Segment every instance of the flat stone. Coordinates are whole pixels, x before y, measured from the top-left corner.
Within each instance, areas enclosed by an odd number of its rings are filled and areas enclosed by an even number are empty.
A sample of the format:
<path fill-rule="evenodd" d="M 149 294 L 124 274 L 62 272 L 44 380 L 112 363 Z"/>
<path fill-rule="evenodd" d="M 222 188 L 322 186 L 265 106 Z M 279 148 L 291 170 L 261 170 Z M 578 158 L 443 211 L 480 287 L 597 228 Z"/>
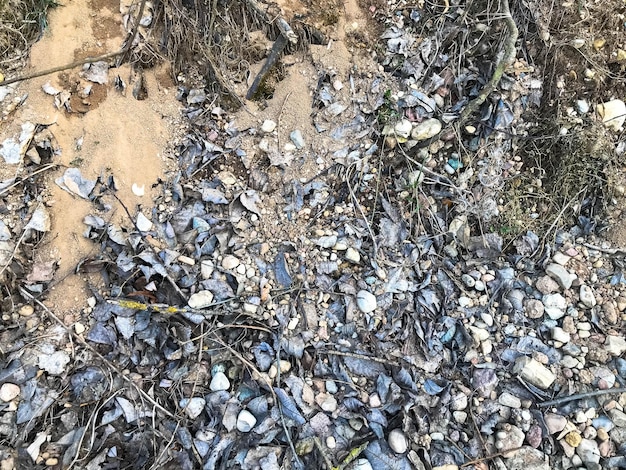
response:
<path fill-rule="evenodd" d="M 520 449 L 510 458 L 506 462 L 506 468 L 511 470 L 515 469 L 532 470 L 550 470 L 550 467 L 547 455 L 540 451 L 529 446 L 525 446 Z"/>
<path fill-rule="evenodd" d="M 407 119 L 403 119 L 397 123 L 394 127 L 394 132 L 396 136 L 400 142 L 406 141 L 410 135 L 413 127 L 411 122 Z"/>
<path fill-rule="evenodd" d="M 558 341 L 562 343 L 567 343 L 569 342 L 571 338 L 570 334 L 566 332 L 560 327 L 554 327 L 551 332 L 553 341 Z"/>
<path fill-rule="evenodd" d="M 226 269 L 227 270 L 232 270 L 236 268 L 241 262 L 238 258 L 232 255 L 227 255 L 222 258 L 221 264 L 222 268 Z"/>
<path fill-rule="evenodd" d="M 4 383 L 0 388 L 0 400 L 4 402 L 9 402 L 17 398 L 20 394 L 20 388 L 18 385 L 10 383 Z"/>
<path fill-rule="evenodd" d="M 357 293 L 357 297 L 356 299 L 358 308 L 364 313 L 370 313 L 376 309 L 377 305 L 377 301 L 376 296 L 366 290 L 362 290 Z"/>
<path fill-rule="evenodd" d="M 523 379 L 544 390 L 550 387 L 556 378 L 554 374 L 541 363 L 534 359 L 526 356 L 521 356 L 516 360 L 513 372 L 520 375 Z"/>
<path fill-rule="evenodd" d="M 399 454 L 402 454 L 407 451 L 408 447 L 408 441 L 403 431 L 399 429 L 393 429 L 389 434 L 388 439 L 388 443 L 390 448 L 395 452 Z"/>
<path fill-rule="evenodd" d="M 252 430 L 256 424 L 257 420 L 252 413 L 247 410 L 241 410 L 237 417 L 236 428 L 241 432 L 246 433 Z"/>
<path fill-rule="evenodd" d="M 549 276 L 543 276 L 536 280 L 535 287 L 544 295 L 553 293 L 559 291 L 559 286 L 557 282 L 553 278 Z"/>
<path fill-rule="evenodd" d="M 350 262 L 354 264 L 359 264 L 361 259 L 359 252 L 355 249 L 351 247 L 350 247 L 346 250 L 345 255 L 345 259 Z"/>
<path fill-rule="evenodd" d="M 619 131 L 626 119 L 626 105 L 623 100 L 616 99 L 603 103 L 599 104 L 595 107 L 598 113 L 606 127 L 615 131 Z"/>
<path fill-rule="evenodd" d="M 521 399 L 513 395 L 508 392 L 504 392 L 498 397 L 498 401 L 501 405 L 517 409 L 521 408 Z"/>
<path fill-rule="evenodd" d="M 597 442 L 595 440 L 587 439 L 582 439 L 580 443 L 576 448 L 576 453 L 581 459 L 584 464 L 588 464 L 592 463 L 597 464 L 600 460 L 600 453 Z"/>
<path fill-rule="evenodd" d="M 552 258 L 554 262 L 559 264 L 560 265 L 565 266 L 571 258 L 570 256 L 559 251 L 554 254 Z"/>
<path fill-rule="evenodd" d="M 614 425 L 621 428 L 626 428 L 626 413 L 623 412 L 617 409 L 613 409 L 607 412 Z"/>
<path fill-rule="evenodd" d="M 568 272 L 561 264 L 551 263 L 546 268 L 546 273 L 554 279 L 556 280 L 560 287 L 564 289 L 568 289 L 572 286 L 572 282 L 576 279 L 576 275 Z"/>
<path fill-rule="evenodd" d="M 442 128 L 442 123 L 436 119 L 432 118 L 424 121 L 416 125 L 413 129 L 411 133 L 411 138 L 417 141 L 422 141 L 430 138 L 436 135 L 440 132 Z"/>
<path fill-rule="evenodd" d="M 182 408 L 189 418 L 194 419 L 200 415 L 204 409 L 206 402 L 203 398 L 199 397 L 195 397 L 191 398 L 184 398 L 180 400 L 179 405 Z"/>
<path fill-rule="evenodd" d="M 323 248 L 332 248 L 337 242 L 338 237 L 335 235 L 331 235 L 333 236 L 323 236 L 319 238 L 319 239 L 315 241 L 316 245 L 317 245 Z"/>
<path fill-rule="evenodd" d="M 226 375 L 223 372 L 219 371 L 214 374 L 212 378 L 209 387 L 212 392 L 218 391 L 227 391 L 230 387 L 230 382 Z"/>
<path fill-rule="evenodd" d="M 542 300 L 544 307 L 545 312 L 552 320 L 556 320 L 562 318 L 565 314 L 567 306 L 567 301 L 562 295 L 557 293 L 558 294 L 548 294 L 543 296 Z"/>
<path fill-rule="evenodd" d="M 625 352 L 626 352 L 626 339 L 620 336 L 608 335 L 605 341 L 605 350 L 614 356 L 619 356 Z"/>
<path fill-rule="evenodd" d="M 200 309 L 205 308 L 211 305 L 214 297 L 210 291 L 204 290 L 198 292 L 189 297 L 188 303 L 189 307 L 193 309 Z"/>
<path fill-rule="evenodd" d="M 502 453 L 505 458 L 512 458 L 516 453 L 511 449 L 518 449 L 523 444 L 525 436 L 522 430 L 516 426 L 507 424 L 506 429 L 496 432 L 496 440 L 495 447 Z"/>
<path fill-rule="evenodd" d="M 580 286 L 580 293 L 579 291 L 580 300 L 586 307 L 591 308 L 597 304 L 592 288 L 584 284 Z"/>
<path fill-rule="evenodd" d="M 305 142 L 302 134 L 300 130 L 295 130 L 290 133 L 290 139 L 297 149 L 300 149 L 304 148 Z"/>

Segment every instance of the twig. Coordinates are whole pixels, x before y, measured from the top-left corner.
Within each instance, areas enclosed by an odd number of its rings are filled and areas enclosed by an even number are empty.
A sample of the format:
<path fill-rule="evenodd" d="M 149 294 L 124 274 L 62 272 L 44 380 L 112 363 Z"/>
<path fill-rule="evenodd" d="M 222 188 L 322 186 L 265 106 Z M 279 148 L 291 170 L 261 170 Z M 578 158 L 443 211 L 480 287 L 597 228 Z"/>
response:
<path fill-rule="evenodd" d="M 119 56 L 125 57 L 132 46 L 132 44 L 136 36 L 143 11 L 145 6 L 146 0 L 141 0 L 141 4 L 139 14 L 135 22 L 135 25 L 131 39 L 124 47 L 117 51 L 108 53 L 98 56 L 85 58 L 71 63 L 36 72 L 5 80 L 0 82 L 1 87 L 18 82 L 32 79 L 73 68 L 87 64 L 103 61 Z"/>
<path fill-rule="evenodd" d="M 540 403 L 537 404 L 537 406 L 542 408 L 560 405 L 566 403 L 577 400 L 582 399 L 610 394 L 621 393 L 626 393 L 626 387 L 622 387 L 620 388 L 614 388 L 603 390 L 599 390 L 571 395 Z"/>
<path fill-rule="evenodd" d="M 29 174 L 21 178 L 5 188 L 0 191 L 0 196 L 2 196 L 21 184 L 25 181 L 41 173 L 51 169 L 56 168 L 59 164 L 54 163 L 50 163 L 45 165 Z"/>
<path fill-rule="evenodd" d="M 262 68 L 255 78 L 246 95 L 246 99 L 249 100 L 255 96 L 262 82 L 277 61 L 288 42 L 287 38 L 283 35 L 281 33 L 276 40 L 269 54 L 267 59 L 263 65 Z"/>
<path fill-rule="evenodd" d="M 496 459 L 494 458 L 505 456 L 510 453 L 517 451 L 524 447 L 517 447 L 501 452 L 500 452 L 483 457 L 472 460 L 461 465 L 461 468 L 467 467 L 479 463 L 486 461 Z"/>

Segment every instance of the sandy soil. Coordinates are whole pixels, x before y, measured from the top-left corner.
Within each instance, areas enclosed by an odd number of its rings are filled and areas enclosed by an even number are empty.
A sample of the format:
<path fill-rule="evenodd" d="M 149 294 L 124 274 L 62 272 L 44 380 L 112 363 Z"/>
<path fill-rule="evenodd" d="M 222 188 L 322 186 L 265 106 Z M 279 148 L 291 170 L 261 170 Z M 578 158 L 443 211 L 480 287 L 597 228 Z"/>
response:
<path fill-rule="evenodd" d="M 85 278 L 74 274 L 76 266 L 82 259 L 98 255 L 99 247 L 83 237 L 85 215 L 96 212 L 91 202 L 74 197 L 53 183 L 70 165 L 78 167 L 86 179 L 113 176 L 119 197 L 134 216 L 142 205 L 150 210 L 152 198 L 159 190 L 155 185 L 160 178 L 165 180 L 166 160 L 164 152 L 171 137 L 172 124 L 178 116 L 178 103 L 173 89 L 165 88 L 150 71 L 145 73 L 145 81 L 148 92 L 148 98 L 139 102 L 131 93 L 134 78 L 128 66 L 109 70 L 109 85 L 93 84 L 92 94 L 84 100 L 72 96 L 73 114 L 54 108 L 54 98 L 42 92 L 42 85 L 48 82 L 57 89 L 80 89 L 89 82 L 80 77 L 80 70 L 74 69 L 21 83 L 18 93 L 28 93 L 28 98 L 0 134 L 0 140 L 13 136 L 14 129 L 26 121 L 48 124 L 53 123 L 49 128 L 59 143 L 62 153 L 56 162 L 62 164 L 59 170 L 49 175 L 45 200 L 49 207 L 52 223 L 51 231 L 39 249 L 38 258 L 56 260 L 59 265 L 47 303 L 60 317 L 75 312 L 86 305 L 86 298 L 91 295 Z M 119 15 L 119 0 L 68 0 L 65 5 L 50 11 L 48 32 L 32 49 L 30 71 L 46 69 L 98 54 L 119 50 L 124 37 Z M 112 209 L 97 215 L 125 226 L 133 226 L 120 204 L 110 196 L 103 199 Z M 115 90 L 112 84 L 117 74 L 129 85 L 124 94 Z M 131 189 L 133 184 L 146 189 L 143 197 L 135 195 Z M 16 172 L 2 162 L 4 173 Z"/>

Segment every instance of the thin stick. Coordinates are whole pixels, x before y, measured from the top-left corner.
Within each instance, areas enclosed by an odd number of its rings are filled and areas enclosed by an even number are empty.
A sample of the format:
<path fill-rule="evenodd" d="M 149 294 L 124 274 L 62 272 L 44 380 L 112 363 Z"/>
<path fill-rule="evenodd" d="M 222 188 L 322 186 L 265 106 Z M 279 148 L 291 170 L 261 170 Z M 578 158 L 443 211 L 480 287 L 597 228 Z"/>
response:
<path fill-rule="evenodd" d="M 89 63 L 93 63 L 107 60 L 121 55 L 124 58 L 132 46 L 132 44 L 136 36 L 144 9 L 146 0 L 141 0 L 141 4 L 139 13 L 135 22 L 135 25 L 131 39 L 124 47 L 117 51 L 98 56 L 85 58 L 65 65 L 55 67 L 41 71 L 39 71 L 5 80 L 0 82 L 0 86 L 4 86 L 23 81 L 32 79 L 73 68 L 84 65 Z"/>
<path fill-rule="evenodd" d="M 56 168 L 59 164 L 54 163 L 50 163 L 46 165 L 21 178 L 5 188 L 0 192 L 0 196 L 2 196 L 21 184 L 25 181 L 41 173 L 51 169 Z"/>
<path fill-rule="evenodd" d="M 626 393 L 626 387 L 622 387 L 620 388 L 614 388 L 603 390 L 597 390 L 589 392 L 581 393 L 559 398 L 537 404 L 537 406 L 542 408 L 561 405 L 562 404 L 577 400 L 582 399 L 599 396 L 610 394 L 622 393 Z"/>

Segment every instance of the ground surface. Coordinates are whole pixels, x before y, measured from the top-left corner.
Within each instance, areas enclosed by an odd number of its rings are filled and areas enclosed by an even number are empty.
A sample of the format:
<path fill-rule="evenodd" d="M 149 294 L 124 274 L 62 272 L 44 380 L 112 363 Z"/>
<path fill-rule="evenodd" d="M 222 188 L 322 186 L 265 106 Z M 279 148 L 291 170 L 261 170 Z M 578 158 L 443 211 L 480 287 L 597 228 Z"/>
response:
<path fill-rule="evenodd" d="M 512 1 L 509 8 L 519 31 L 513 59 L 487 99 L 462 125 L 454 125 L 463 107 L 475 101 L 503 59 L 498 53 L 512 33 L 494 2 L 302 2 L 258 3 L 148 2 L 130 64 L 107 63 L 104 73 L 86 65 L 13 84 L 3 99 L 0 138 L 6 156 L 10 138 L 25 144 L 17 162 L 0 159 L 0 273 L 2 296 L 0 423 L 2 468 L 376 468 L 477 469 L 626 468 L 626 351 L 625 330 L 626 166 L 621 107 L 611 122 L 596 107 L 626 97 L 625 6 L 618 1 L 574 2 Z M 112 0 L 68 0 L 48 13 L 48 26 L 19 71 L 20 75 L 121 49 L 139 8 Z M 295 29 L 299 44 L 288 46 L 253 100 L 244 97 L 275 43 L 280 17 Z M 416 129 L 429 122 L 443 131 L 417 138 Z M 212 33 L 191 44 L 190 37 L 204 27 Z M 173 58 L 172 44 L 190 48 Z M 158 51 L 173 60 L 154 61 Z"/>

